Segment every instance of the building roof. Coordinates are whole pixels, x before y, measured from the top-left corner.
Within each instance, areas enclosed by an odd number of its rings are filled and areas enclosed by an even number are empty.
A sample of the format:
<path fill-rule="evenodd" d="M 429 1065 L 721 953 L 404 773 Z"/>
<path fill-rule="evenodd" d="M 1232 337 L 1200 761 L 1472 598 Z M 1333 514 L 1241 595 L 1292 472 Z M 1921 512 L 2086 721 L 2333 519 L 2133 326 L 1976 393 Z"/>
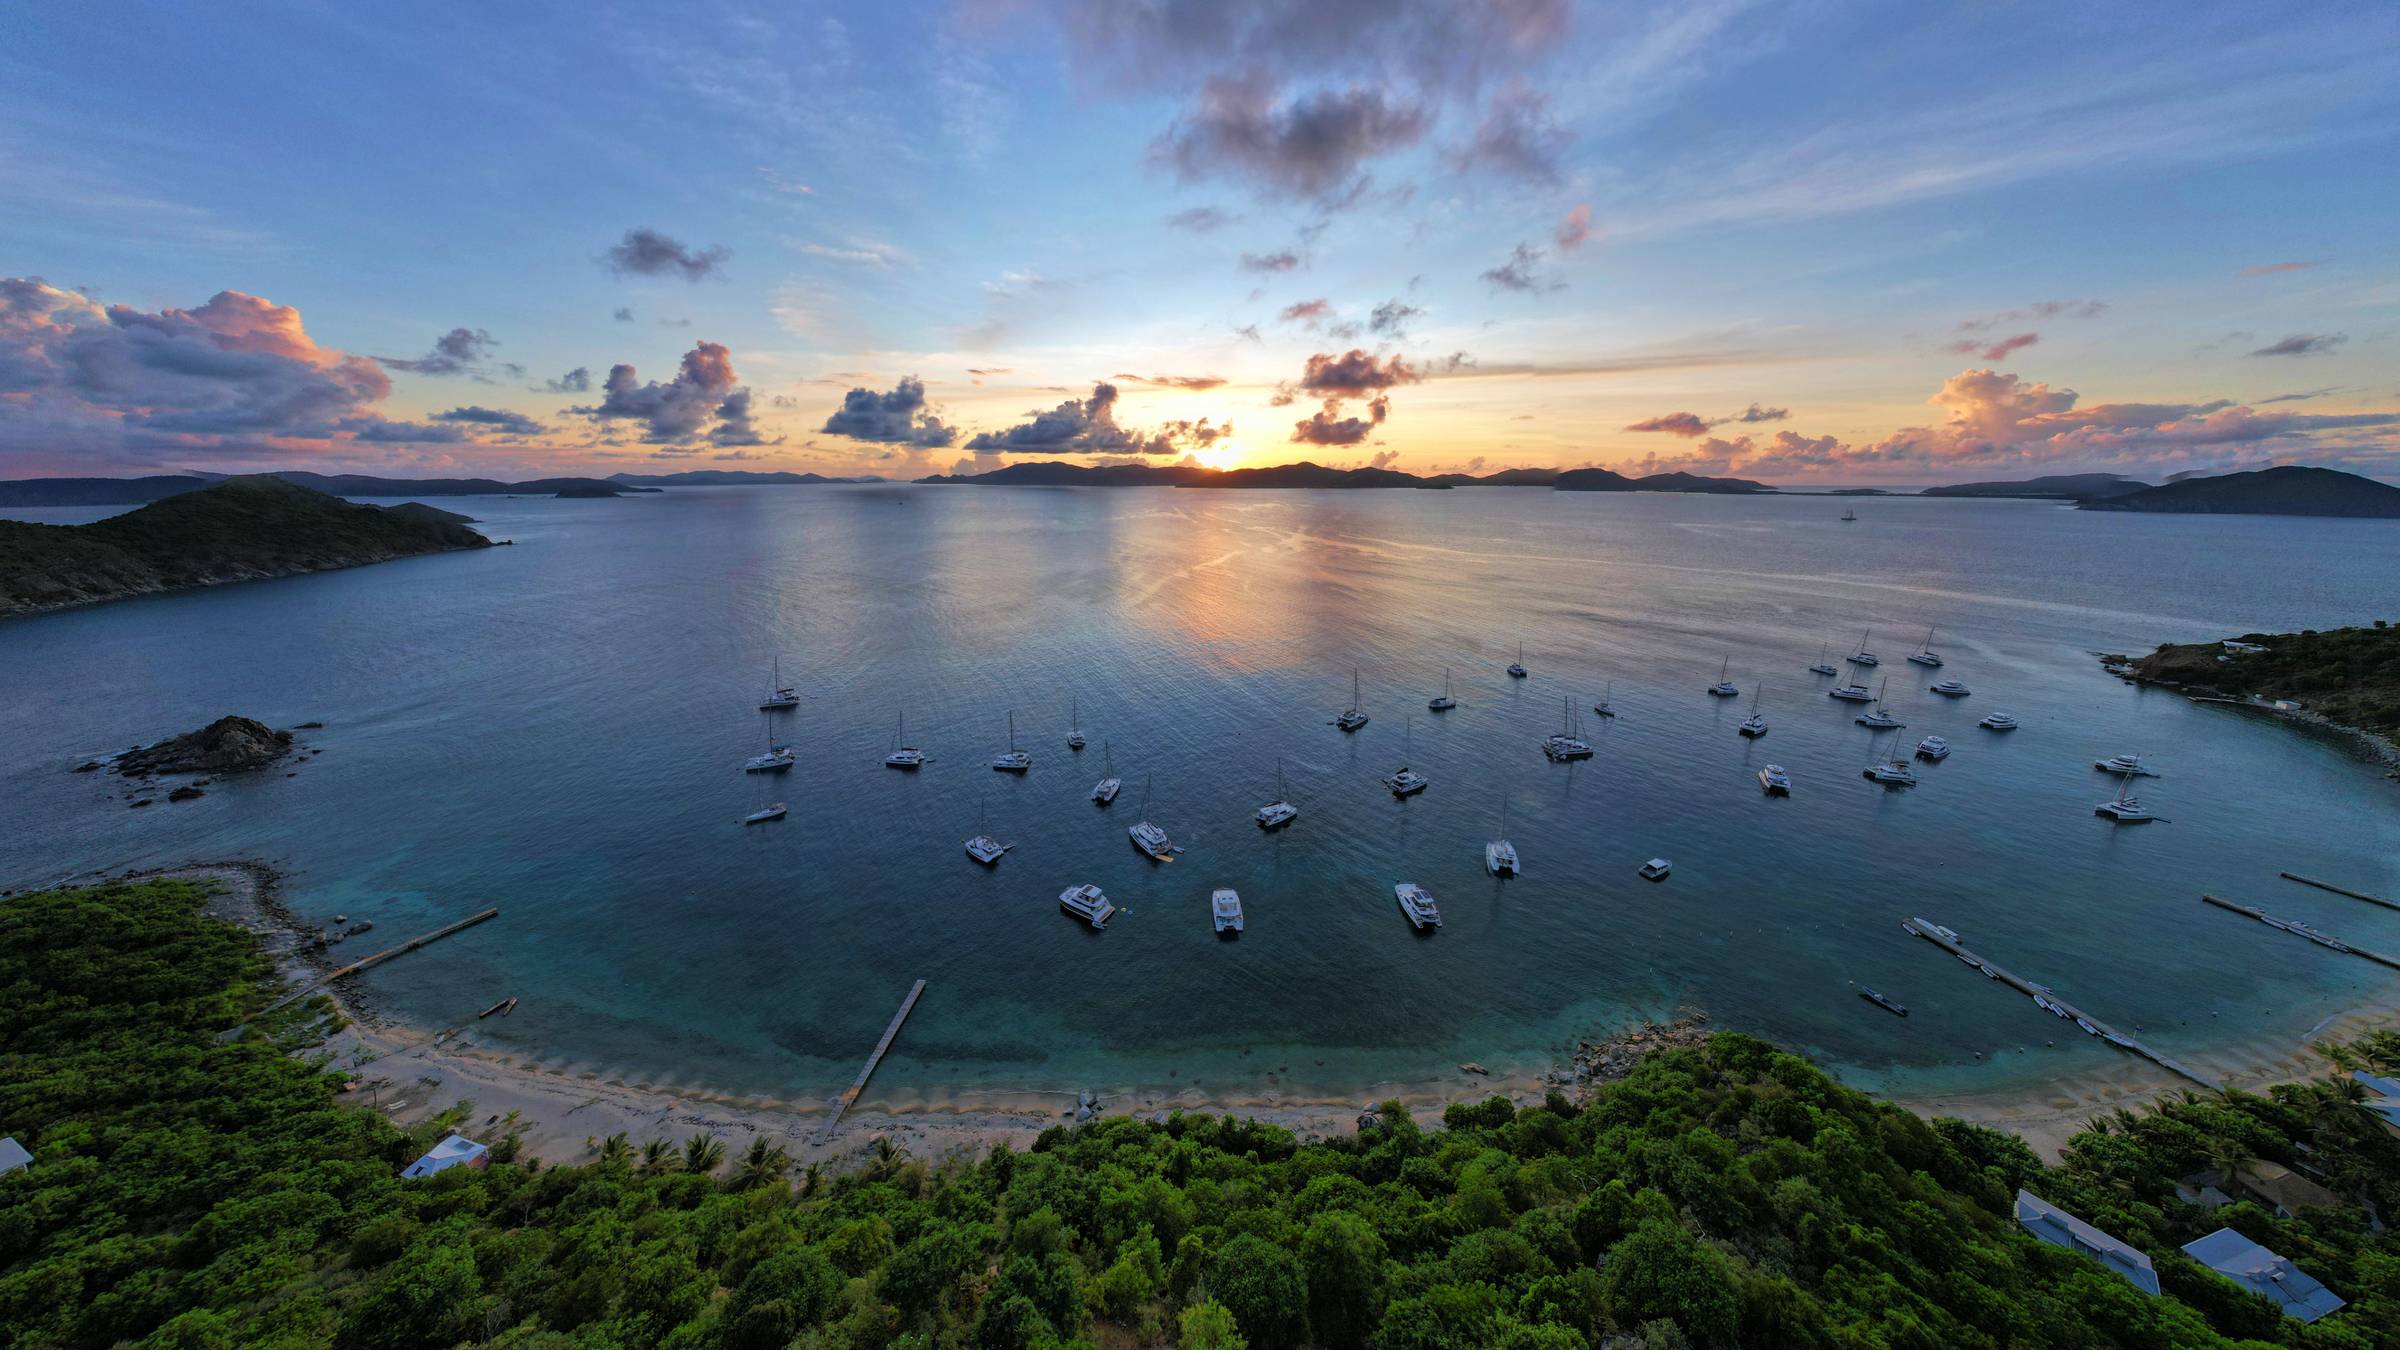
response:
<path fill-rule="evenodd" d="M 32 1156 L 14 1137 L 0 1138 L 0 1175 L 29 1166 L 34 1161 Z"/>
<path fill-rule="evenodd" d="M 489 1149 L 485 1146 L 453 1133 L 402 1172 L 403 1178 L 418 1178 L 461 1165 L 477 1168 L 488 1166 Z"/>
<path fill-rule="evenodd" d="M 2040 1240 L 2082 1253 L 2098 1261 L 2148 1294 L 2157 1295 L 2161 1289 L 2151 1259 L 2145 1254 L 2022 1189 L 2016 1195 L 2016 1215 L 2021 1225 Z"/>
<path fill-rule="evenodd" d="M 2351 1075 L 2354 1080 L 2365 1086 L 2372 1092 L 2384 1097 L 2400 1099 L 2400 1079 L 2378 1076 L 2362 1070 L 2354 1070 Z"/>
<path fill-rule="evenodd" d="M 2277 1163 L 2261 1159 L 2250 1159 L 2238 1165 L 2232 1180 L 2243 1189 L 2270 1203 L 2287 1216 L 2308 1208 L 2331 1208 L 2339 1205 L 2341 1199 L 2331 1191 Z"/>
<path fill-rule="evenodd" d="M 2286 1315 L 2310 1323 L 2343 1307 L 2345 1301 L 2284 1258 L 2264 1248 L 2231 1228 L 2221 1228 L 2182 1247 L 2184 1252 L 2220 1274 L 2274 1301 Z"/>

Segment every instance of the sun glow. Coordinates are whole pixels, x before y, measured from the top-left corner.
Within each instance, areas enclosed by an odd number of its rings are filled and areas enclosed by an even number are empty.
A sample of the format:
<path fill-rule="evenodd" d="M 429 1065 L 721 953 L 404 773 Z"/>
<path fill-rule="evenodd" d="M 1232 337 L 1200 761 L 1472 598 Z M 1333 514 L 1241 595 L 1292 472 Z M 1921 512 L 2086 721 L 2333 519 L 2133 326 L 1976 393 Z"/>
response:
<path fill-rule="evenodd" d="M 1193 458 L 1202 465 L 1210 469 L 1221 470 L 1237 467 L 1242 462 L 1243 452 L 1238 443 L 1225 441 L 1203 450 L 1193 452 Z"/>

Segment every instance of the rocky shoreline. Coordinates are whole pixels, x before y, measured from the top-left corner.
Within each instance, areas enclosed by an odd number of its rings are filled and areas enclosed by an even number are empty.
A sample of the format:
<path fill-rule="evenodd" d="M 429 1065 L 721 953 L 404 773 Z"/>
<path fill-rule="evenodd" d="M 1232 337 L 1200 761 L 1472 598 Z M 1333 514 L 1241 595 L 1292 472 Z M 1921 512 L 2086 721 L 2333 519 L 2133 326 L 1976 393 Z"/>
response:
<path fill-rule="evenodd" d="M 2143 671 L 2143 660 L 2119 653 L 2094 653 L 2103 670 L 2131 684 L 2176 693 L 2194 702 L 2230 707 L 2271 716 L 2347 741 L 2386 770 L 2386 777 L 2400 781 L 2400 744 L 2379 732 L 2345 723 L 2300 706 L 2279 707 L 2261 697 L 2238 697 L 2213 689 Z"/>

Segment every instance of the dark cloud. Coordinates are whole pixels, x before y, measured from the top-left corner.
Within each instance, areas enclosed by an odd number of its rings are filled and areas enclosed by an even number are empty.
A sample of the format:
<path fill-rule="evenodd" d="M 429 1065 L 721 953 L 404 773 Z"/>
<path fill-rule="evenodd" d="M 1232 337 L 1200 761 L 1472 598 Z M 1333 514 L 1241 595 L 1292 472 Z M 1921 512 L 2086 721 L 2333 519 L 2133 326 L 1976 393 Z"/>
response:
<path fill-rule="evenodd" d="M 1115 385 L 1099 381 L 1088 398 L 1069 398 L 1050 410 L 1029 413 L 1027 421 L 1003 431 L 980 433 L 967 442 L 967 448 L 980 454 L 1029 453 L 1172 455 L 1193 447 L 1209 446 L 1234 432 L 1230 424 L 1217 425 L 1206 419 L 1175 421 L 1148 432 L 1120 427 L 1114 415 L 1119 392 Z"/>
<path fill-rule="evenodd" d="M 1587 204 L 1579 204 L 1570 211 L 1554 230 L 1554 238 L 1561 252 L 1571 252 L 1582 246 L 1592 236 L 1591 207 Z"/>
<path fill-rule="evenodd" d="M 1165 223 L 1172 228 L 1184 229 L 1196 233 L 1210 233 L 1236 221 L 1238 217 L 1212 206 L 1200 206 L 1185 210 L 1166 217 Z"/>
<path fill-rule="evenodd" d="M 1481 279 L 1498 289 L 1520 292 L 1552 291 L 1564 289 L 1565 283 L 1539 275 L 1539 264 L 1545 256 L 1545 251 L 1525 243 L 1515 245 L 1507 262 L 1481 273 Z"/>
<path fill-rule="evenodd" d="M 1367 325 L 1374 332 L 1396 338 L 1405 337 L 1408 324 L 1425 313 L 1424 309 L 1407 303 L 1399 299 L 1393 299 L 1374 306 Z"/>
<path fill-rule="evenodd" d="M 1632 432 L 1661 432 L 1672 435 L 1694 438 L 1705 435 L 1717 423 L 1689 412 L 1677 412 L 1630 424 L 1623 429 Z"/>
<path fill-rule="evenodd" d="M 2337 392 L 2337 386 L 2312 390 L 2289 392 L 2261 399 L 2256 401 L 2260 405 L 2312 400 Z"/>
<path fill-rule="evenodd" d="M 752 392 L 745 388 L 737 388 L 730 392 L 715 410 L 719 423 L 708 432 L 710 442 L 719 446 L 748 446 L 768 443 L 752 418 Z"/>
<path fill-rule="evenodd" d="M 1294 303 L 1280 312 L 1278 316 L 1279 321 L 1300 323 L 1313 330 L 1333 314 L 1329 300 L 1318 298 Z"/>
<path fill-rule="evenodd" d="M 1764 407 L 1754 402 L 1741 413 L 1733 416 L 1730 421 L 1742 423 L 1760 423 L 1785 420 L 1790 416 L 1789 410 L 1781 407 Z"/>
<path fill-rule="evenodd" d="M 613 311 L 613 318 L 619 322 L 632 322 L 636 319 L 634 310 L 628 306 L 620 306 Z"/>
<path fill-rule="evenodd" d="M 434 425 L 384 419 L 379 417 L 361 417 L 344 420 L 339 427 L 358 441 L 369 444 L 451 444 L 465 442 L 469 436 L 464 428 L 453 425 Z"/>
<path fill-rule="evenodd" d="M 482 378 L 492 367 L 521 378 L 523 369 L 511 363 L 491 363 L 491 356 L 500 344 L 486 330 L 457 327 L 437 338 L 426 356 L 419 358 L 377 358 L 385 367 L 415 374 L 433 376 L 467 375 Z"/>
<path fill-rule="evenodd" d="M 1225 385 L 1227 381 L 1223 377 L 1160 375 L 1142 376 L 1123 373 L 1112 375 L 1113 379 L 1136 383 L 1144 383 L 1193 391 L 1204 391 Z"/>
<path fill-rule="evenodd" d="M 883 394 L 867 388 L 853 388 L 845 395 L 842 408 L 828 418 L 821 430 L 857 440 L 928 448 L 950 446 L 957 433 L 930 411 L 923 382 L 913 376 L 900 379 L 893 390 Z"/>
<path fill-rule="evenodd" d="M 554 393 L 573 393 L 588 392 L 591 387 L 591 375 L 587 367 L 577 367 L 562 376 L 545 382 L 546 391 Z"/>
<path fill-rule="evenodd" d="M 1453 153 L 1453 163 L 1460 172 L 1486 171 L 1535 183 L 1554 184 L 1560 179 L 1560 158 L 1573 137 L 1548 116 L 1546 97 L 1521 84 L 1514 84 L 1494 95 L 1470 142 Z"/>
<path fill-rule="evenodd" d="M 1986 361 L 1998 362 L 2005 359 L 2018 350 L 2038 343 L 2040 339 L 2037 333 L 2025 332 L 1995 341 L 1987 342 L 1977 339 L 1968 339 L 1951 343 L 1948 349 L 1954 353 L 1975 355 Z"/>
<path fill-rule="evenodd" d="M 688 281 L 699 281 L 710 275 L 731 258 L 730 251 L 721 245 L 695 250 L 660 232 L 645 228 L 627 230 L 623 238 L 603 255 L 601 261 L 615 274 L 651 276 L 679 275 Z"/>
<path fill-rule="evenodd" d="M 2348 340 L 2346 334 L 2291 334 L 2274 343 L 2250 352 L 2252 357 L 2302 357 L 2327 353 Z"/>
<path fill-rule="evenodd" d="M 727 347 L 704 340 L 684 355 L 675 379 L 666 383 L 640 381 L 635 367 L 629 364 L 613 365 L 603 387 L 604 399 L 598 406 L 572 410 L 597 420 L 632 420 L 644 424 L 644 440 L 657 444 L 673 444 L 693 440 L 712 419 L 724 417 L 723 407 L 736 391 L 738 382 Z M 748 406 L 746 399 L 739 405 L 746 422 Z"/>
<path fill-rule="evenodd" d="M 1383 358 L 1355 348 L 1341 354 L 1319 353 L 1308 356 L 1301 379 L 1283 388 L 1294 393 L 1341 399 L 1362 398 L 1404 385 L 1422 382 L 1423 376 L 1402 354 Z"/>
<path fill-rule="evenodd" d="M 1188 181 L 1214 176 L 1247 178 L 1275 193 L 1332 205 L 1345 204 L 1364 188 L 1361 165 L 1383 154 L 1415 144 L 1430 124 L 1430 112 L 1422 105 L 1368 86 L 1315 90 L 1284 103 L 1277 79 L 1254 72 L 1208 79 L 1192 107 L 1151 146 L 1152 157 Z"/>
<path fill-rule="evenodd" d="M 1262 255 L 1244 252 L 1239 259 L 1242 270 L 1258 273 L 1278 273 L 1292 271 L 1302 264 L 1298 254 L 1290 250 L 1284 250 L 1271 254 Z"/>
<path fill-rule="evenodd" d="M 483 426 L 512 435 L 534 435 L 546 433 L 549 428 L 535 418 L 514 411 L 468 405 L 433 414 L 431 420 L 437 422 Z"/>
<path fill-rule="evenodd" d="M 1341 417 L 1342 400 L 1328 398 L 1317 412 L 1296 423 L 1291 442 L 1296 443 L 1322 445 L 1348 445 L 1363 442 L 1388 416 L 1389 402 L 1387 397 L 1378 396 L 1368 401 L 1369 417 Z"/>

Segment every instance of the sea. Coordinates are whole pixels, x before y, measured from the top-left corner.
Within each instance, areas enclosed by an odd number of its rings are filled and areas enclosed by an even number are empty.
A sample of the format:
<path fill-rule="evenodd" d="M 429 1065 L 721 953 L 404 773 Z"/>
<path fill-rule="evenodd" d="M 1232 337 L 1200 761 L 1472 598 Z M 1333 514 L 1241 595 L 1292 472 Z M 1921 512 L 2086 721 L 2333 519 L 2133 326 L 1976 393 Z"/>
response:
<path fill-rule="evenodd" d="M 300 915 L 376 925 L 341 950 L 357 954 L 493 905 L 502 917 L 359 977 L 375 1008 L 530 1064 L 665 1086 L 809 1103 L 847 1086 L 913 980 L 928 986 L 869 1097 L 939 1107 L 1074 1090 L 1220 1103 L 1365 1100 L 1402 1086 L 1562 1065 L 1579 1039 L 1688 1010 L 1811 1054 L 1853 1084 L 1899 1094 L 2019 1088 L 2120 1057 L 1900 929 L 1914 915 L 1955 928 L 1975 950 L 2178 1056 L 2265 1040 L 2297 1045 L 2334 1013 L 2394 1001 L 2400 974 L 2203 905 L 2207 891 L 2400 952 L 2400 914 L 2280 880 L 2290 870 L 2379 895 L 2400 892 L 2400 787 L 2343 738 L 2114 679 L 2097 654 L 2400 616 L 2400 527 L 2377 521 L 2103 514 L 2028 500 L 1587 494 L 1528 489 L 1332 492 L 859 485 L 679 489 L 612 500 L 444 499 L 513 546 L 0 620 L 0 887 L 228 857 L 272 863 Z M 289 764 L 136 810 L 122 780 L 74 766 L 230 714 L 306 729 Z M 1822 657 L 1885 693 L 1904 730 L 1873 735 L 1808 667 Z M 2135 789 L 2160 820 L 2120 826 L 2093 814 L 2119 787 L 2093 761 L 2124 752 L 2159 769 Z M 1955 748 L 1908 790 L 1870 784 L 1861 770 L 1936 733 Z M 1061 889 L 1097 883 L 1120 911 L 1101 933 L 1060 912 Z M 1446 922 L 1427 935 L 1403 922 L 1392 887 L 1413 880 L 1434 892 Z M 1167 864 L 1135 851 L 1126 827 L 1147 815 L 1184 850 Z M 1248 920 L 1238 940 L 1212 933 L 1210 892 L 1237 888 Z M 1588 762 L 1551 763 L 1542 740 L 1574 722 L 1596 747 Z M 741 770 L 773 736 L 799 763 L 773 779 Z M 1523 859 L 1518 877 L 1487 876 L 1483 844 L 1505 835 Z M 1280 779 L 1299 819 L 1275 833 L 1253 823 Z M 777 664 L 801 705 L 770 717 L 757 710 Z M 961 848 L 983 830 L 1012 846 L 987 870 Z M 1405 762 L 1431 785 L 1401 801 L 1380 781 Z M 924 769 L 884 768 L 903 721 Z M 1011 721 L 1030 773 L 995 773 Z M 1755 774 L 1772 761 L 1793 779 L 1789 797 L 1765 796 Z M 1355 676 L 1369 724 L 1337 730 Z M 1864 985 L 1909 1007 L 1902 1020 L 1857 997 Z M 1088 795 L 1112 771 L 1126 786 L 1106 809 Z M 17 511 L 63 524 L 105 509 Z M 741 824 L 771 798 L 787 818 Z M 1939 672 L 1902 659 L 1930 642 Z M 1755 707 L 1769 734 L 1735 734 Z"/>

